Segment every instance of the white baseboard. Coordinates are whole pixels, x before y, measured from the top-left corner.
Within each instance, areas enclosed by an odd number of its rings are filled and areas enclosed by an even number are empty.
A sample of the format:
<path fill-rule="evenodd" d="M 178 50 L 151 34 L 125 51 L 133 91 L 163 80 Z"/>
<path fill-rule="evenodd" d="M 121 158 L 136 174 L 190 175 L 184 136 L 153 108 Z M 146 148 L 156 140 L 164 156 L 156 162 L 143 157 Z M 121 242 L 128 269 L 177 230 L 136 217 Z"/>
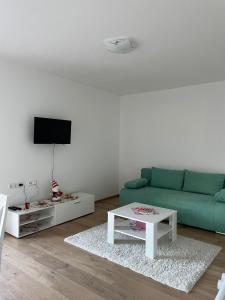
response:
<path fill-rule="evenodd" d="M 119 194 L 115 194 L 107 197 L 95 199 L 95 202 L 99 201 L 103 201 L 111 198 L 119 197 Z"/>

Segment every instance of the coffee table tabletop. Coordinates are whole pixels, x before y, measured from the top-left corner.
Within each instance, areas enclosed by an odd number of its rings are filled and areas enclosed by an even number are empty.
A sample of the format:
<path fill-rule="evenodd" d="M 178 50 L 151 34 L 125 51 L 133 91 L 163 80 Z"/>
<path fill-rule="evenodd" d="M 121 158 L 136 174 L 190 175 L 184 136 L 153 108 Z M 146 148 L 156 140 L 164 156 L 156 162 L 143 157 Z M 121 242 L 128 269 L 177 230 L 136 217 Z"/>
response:
<path fill-rule="evenodd" d="M 168 209 L 154 206 L 135 202 L 129 204 L 115 209 L 110 211 L 110 213 L 115 214 L 113 215 L 119 216 L 133 220 L 139 221 L 145 223 L 149 222 L 150 223 L 157 223 L 162 221 L 169 217 L 173 214 L 177 212 L 176 210 Z M 156 214 L 142 215 L 135 214 L 132 209 L 137 207 L 141 207 L 152 208 L 158 213 Z"/>

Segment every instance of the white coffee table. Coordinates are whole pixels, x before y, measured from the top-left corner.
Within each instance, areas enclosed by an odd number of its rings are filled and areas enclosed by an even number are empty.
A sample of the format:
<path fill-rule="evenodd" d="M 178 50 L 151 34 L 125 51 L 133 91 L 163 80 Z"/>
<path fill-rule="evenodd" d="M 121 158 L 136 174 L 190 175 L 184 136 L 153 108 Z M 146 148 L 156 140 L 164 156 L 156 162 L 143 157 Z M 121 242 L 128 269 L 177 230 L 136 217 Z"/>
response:
<path fill-rule="evenodd" d="M 112 210 L 108 212 L 108 228 L 107 239 L 108 243 L 114 244 L 114 232 L 118 232 L 135 238 L 140 239 L 145 241 L 146 248 L 145 252 L 146 256 L 150 258 L 154 258 L 157 254 L 157 244 L 159 239 L 164 235 L 168 234 L 172 242 L 176 241 L 177 233 L 177 211 L 144 204 L 135 202 L 125 206 Z M 150 207 L 155 209 L 159 214 L 142 215 L 138 215 L 133 212 L 132 208 L 136 207 Z M 132 229 L 130 225 L 130 220 L 138 221 L 142 222 L 146 224 L 146 230 L 140 231 Z M 123 221 L 115 222 L 115 216 L 127 219 Z M 161 223 L 162 221 L 168 219 L 169 219 L 169 224 Z"/>

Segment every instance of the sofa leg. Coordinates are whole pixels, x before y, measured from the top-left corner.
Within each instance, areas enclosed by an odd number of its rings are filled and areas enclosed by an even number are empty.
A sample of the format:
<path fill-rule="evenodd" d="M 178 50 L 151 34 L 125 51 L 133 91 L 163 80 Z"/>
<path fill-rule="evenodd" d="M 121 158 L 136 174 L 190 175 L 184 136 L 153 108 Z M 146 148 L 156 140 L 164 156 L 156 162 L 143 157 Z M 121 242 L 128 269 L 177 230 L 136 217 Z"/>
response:
<path fill-rule="evenodd" d="M 225 233 L 219 232 L 215 232 L 222 235 L 225 235 Z"/>

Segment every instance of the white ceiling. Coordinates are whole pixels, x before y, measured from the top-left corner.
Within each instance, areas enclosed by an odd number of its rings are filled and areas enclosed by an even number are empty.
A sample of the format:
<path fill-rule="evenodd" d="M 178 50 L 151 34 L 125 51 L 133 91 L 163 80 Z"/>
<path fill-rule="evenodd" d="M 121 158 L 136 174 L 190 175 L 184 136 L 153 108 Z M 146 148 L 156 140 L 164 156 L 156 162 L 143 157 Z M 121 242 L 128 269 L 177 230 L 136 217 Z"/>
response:
<path fill-rule="evenodd" d="M 0 0 L 0 58 L 16 61 L 50 71 L 82 83 L 90 85 L 119 94 L 133 93 L 217 81 L 225 79 L 225 0 L 219 0 Z M 137 49 L 131 53 L 118 55 L 109 53 L 104 49 L 103 40 L 108 37 L 120 36 L 127 35 L 135 39 L 138 45 Z"/>

